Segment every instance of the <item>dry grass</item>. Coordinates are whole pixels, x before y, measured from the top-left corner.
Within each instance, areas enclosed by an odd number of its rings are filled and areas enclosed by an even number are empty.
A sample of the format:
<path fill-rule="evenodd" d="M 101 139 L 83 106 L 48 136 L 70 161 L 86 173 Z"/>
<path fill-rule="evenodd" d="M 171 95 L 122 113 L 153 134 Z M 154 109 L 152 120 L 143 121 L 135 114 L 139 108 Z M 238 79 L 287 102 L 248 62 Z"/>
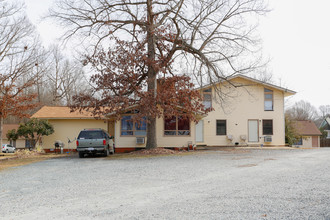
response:
<path fill-rule="evenodd" d="M 65 156 L 66 155 L 54 154 L 47 154 L 34 151 L 24 150 L 20 150 L 13 154 L 0 154 L 6 156 L 0 156 L 0 171 L 13 167 L 21 166 L 41 161 L 46 160 L 52 158 Z"/>

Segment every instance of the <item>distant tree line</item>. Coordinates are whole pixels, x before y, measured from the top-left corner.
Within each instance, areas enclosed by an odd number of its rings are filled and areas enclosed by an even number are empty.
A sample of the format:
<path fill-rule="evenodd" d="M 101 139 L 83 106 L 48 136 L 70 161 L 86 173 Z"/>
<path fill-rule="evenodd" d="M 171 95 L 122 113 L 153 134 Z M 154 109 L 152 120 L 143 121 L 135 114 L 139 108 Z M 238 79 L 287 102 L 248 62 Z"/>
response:
<path fill-rule="evenodd" d="M 0 0 L 0 99 L 0 123 L 16 123 L 21 121 L 21 119 L 33 113 L 44 105 L 49 105 L 53 106 L 60 105 L 68 105 L 72 103 L 72 97 L 82 91 L 88 91 L 89 85 L 85 79 L 85 75 L 82 64 L 76 60 L 66 58 L 61 52 L 61 48 L 57 45 L 52 45 L 45 49 L 41 44 L 41 41 L 36 29 L 27 18 L 24 5 L 14 1 Z M 2 129 L 0 127 L 0 135 Z"/>
<path fill-rule="evenodd" d="M 325 138 L 327 136 L 327 132 L 324 132 L 323 128 L 320 128 L 321 123 L 328 117 L 330 117 L 330 105 L 321 105 L 318 109 L 310 103 L 306 101 L 302 100 L 293 104 L 293 105 L 286 109 L 285 113 L 286 121 L 285 120 L 286 128 L 286 140 L 289 145 L 293 144 L 300 138 L 299 136 L 294 129 L 293 125 L 293 121 L 309 120 L 314 122 L 315 123 L 317 127 L 319 127 L 322 134 L 321 138 Z"/>
<path fill-rule="evenodd" d="M 76 60 L 66 58 L 61 52 L 59 45 L 52 45 L 48 48 L 43 47 L 39 36 L 36 29 L 27 17 L 25 10 L 24 4 L 17 1 L 0 0 L 0 137 L 2 134 L 3 123 L 13 123 L 26 122 L 29 116 L 45 105 L 49 105 L 53 106 L 60 105 L 68 105 L 72 103 L 72 97 L 83 91 L 88 91 L 90 87 L 85 79 L 85 75 L 82 64 Z"/>

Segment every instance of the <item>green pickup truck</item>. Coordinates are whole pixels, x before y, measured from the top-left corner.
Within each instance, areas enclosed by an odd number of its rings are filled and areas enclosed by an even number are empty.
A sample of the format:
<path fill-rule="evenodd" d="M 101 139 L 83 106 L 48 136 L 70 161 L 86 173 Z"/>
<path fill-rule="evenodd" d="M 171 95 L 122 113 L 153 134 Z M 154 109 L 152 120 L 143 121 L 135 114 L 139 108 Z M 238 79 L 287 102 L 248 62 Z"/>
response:
<path fill-rule="evenodd" d="M 79 158 L 83 158 L 86 154 L 90 154 L 94 155 L 100 153 L 104 155 L 105 157 L 109 155 L 109 153 L 114 154 L 115 150 L 114 148 L 113 137 L 110 136 L 105 130 L 101 129 L 85 129 L 81 131 L 80 132 L 76 141 L 77 149 L 77 150 L 79 154 Z"/>

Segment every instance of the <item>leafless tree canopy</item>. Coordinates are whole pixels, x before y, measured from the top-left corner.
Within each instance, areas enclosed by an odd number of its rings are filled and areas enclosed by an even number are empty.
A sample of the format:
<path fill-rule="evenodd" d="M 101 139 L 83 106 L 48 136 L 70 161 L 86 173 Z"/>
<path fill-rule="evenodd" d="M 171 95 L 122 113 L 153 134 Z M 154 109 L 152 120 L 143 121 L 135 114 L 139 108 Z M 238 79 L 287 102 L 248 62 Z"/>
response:
<path fill-rule="evenodd" d="M 14 115 L 20 117 L 26 116 L 26 111 L 36 106 L 32 102 L 35 96 L 34 94 L 29 93 L 27 89 L 31 87 L 36 82 L 36 76 L 32 74 L 32 70 L 37 62 L 38 39 L 33 27 L 24 14 L 22 5 L 16 4 L 11 1 L 0 0 L 0 135 L 1 137 L 3 120 L 10 115 Z"/>
<path fill-rule="evenodd" d="M 255 54 L 257 51 L 256 44 L 258 40 L 254 34 L 256 15 L 263 14 L 266 10 L 262 0 L 165 0 L 155 1 L 149 0 L 145 1 L 139 0 L 85 0 L 81 1 L 67 0 L 57 1 L 56 8 L 51 10 L 50 14 L 64 26 L 69 28 L 65 36 L 67 39 L 76 34 L 90 46 L 91 50 L 101 44 L 109 46 L 109 37 L 115 36 L 120 38 L 139 42 L 144 41 L 148 30 L 155 31 L 162 31 L 163 34 L 154 35 L 156 57 L 161 58 L 165 61 L 175 59 L 171 66 L 166 66 L 169 72 L 191 74 L 199 84 L 216 81 L 230 75 L 252 71 L 258 66 L 258 58 Z M 167 52 L 156 42 L 162 38 L 167 41 L 170 48 Z"/>
<path fill-rule="evenodd" d="M 33 26 L 23 14 L 21 5 L 12 4 L 8 1 L 0 0 L 0 39 L 0 75 L 2 83 L 14 82 L 13 79 L 21 78 L 34 67 L 36 63 L 38 44 L 38 40 Z M 30 83 L 31 78 L 25 77 L 26 83 Z"/>
<path fill-rule="evenodd" d="M 322 105 L 319 107 L 319 111 L 321 119 L 326 119 L 324 118 L 330 117 L 330 105 Z"/>
<path fill-rule="evenodd" d="M 311 120 L 313 121 L 317 119 L 318 115 L 316 108 L 310 103 L 306 101 L 300 100 L 302 101 L 297 102 L 290 108 L 286 111 L 286 115 L 292 120 Z"/>
<path fill-rule="evenodd" d="M 45 95 L 50 105 L 68 105 L 72 104 L 72 97 L 83 91 L 88 91 L 89 87 L 86 82 L 85 74 L 82 68 L 82 63 L 75 60 L 71 60 L 67 58 L 62 54 L 61 49 L 58 45 L 51 45 L 49 49 L 46 63 L 48 68 L 43 78 L 43 83 L 47 88 L 45 92 Z"/>

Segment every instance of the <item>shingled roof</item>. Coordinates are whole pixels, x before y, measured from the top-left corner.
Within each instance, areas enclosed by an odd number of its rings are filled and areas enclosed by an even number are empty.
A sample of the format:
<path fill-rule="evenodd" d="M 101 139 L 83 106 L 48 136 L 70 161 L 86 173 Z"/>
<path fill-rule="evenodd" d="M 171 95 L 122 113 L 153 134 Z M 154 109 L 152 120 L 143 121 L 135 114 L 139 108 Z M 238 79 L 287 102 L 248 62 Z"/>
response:
<path fill-rule="evenodd" d="M 296 131 L 299 135 L 306 136 L 318 136 L 322 135 L 320 131 L 317 127 L 314 122 L 307 120 L 303 121 L 295 121 L 293 124 L 294 127 Z"/>
<path fill-rule="evenodd" d="M 41 109 L 31 116 L 31 118 L 48 119 L 93 119 L 95 118 L 90 112 L 84 111 L 80 113 L 79 111 L 71 112 L 69 107 L 48 106 L 43 106 Z"/>

